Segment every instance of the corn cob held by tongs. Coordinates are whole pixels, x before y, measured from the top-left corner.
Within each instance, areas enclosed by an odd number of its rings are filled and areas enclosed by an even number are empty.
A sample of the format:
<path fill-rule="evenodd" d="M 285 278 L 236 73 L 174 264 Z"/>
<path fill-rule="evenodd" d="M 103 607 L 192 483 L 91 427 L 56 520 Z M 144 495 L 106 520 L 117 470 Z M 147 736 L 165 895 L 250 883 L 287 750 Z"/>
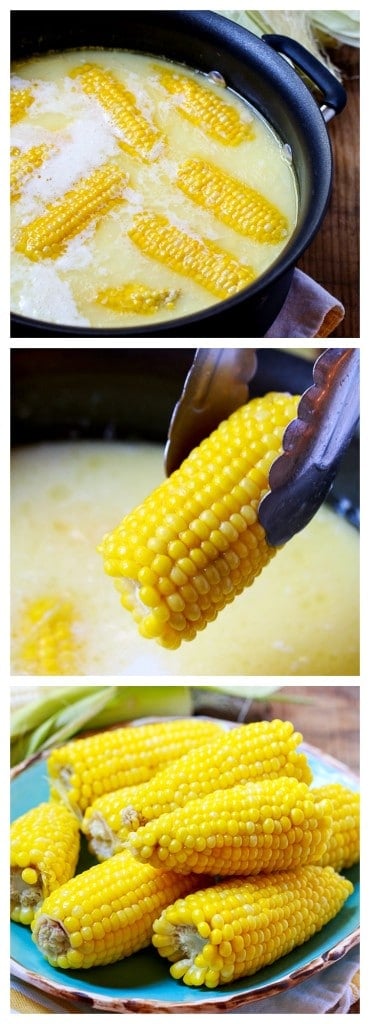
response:
<path fill-rule="evenodd" d="M 309 522 L 330 490 L 341 458 L 358 422 L 358 350 L 327 350 L 316 362 L 313 372 L 314 383 L 302 396 L 274 391 L 248 401 L 247 383 L 255 371 L 254 353 L 237 350 L 211 350 L 198 352 L 171 422 L 165 458 L 168 478 L 102 540 L 100 547 L 106 573 L 115 578 L 123 606 L 131 612 L 142 636 L 155 639 L 164 647 L 175 649 L 185 640 L 192 640 L 221 610 L 254 581 L 282 545 Z"/>

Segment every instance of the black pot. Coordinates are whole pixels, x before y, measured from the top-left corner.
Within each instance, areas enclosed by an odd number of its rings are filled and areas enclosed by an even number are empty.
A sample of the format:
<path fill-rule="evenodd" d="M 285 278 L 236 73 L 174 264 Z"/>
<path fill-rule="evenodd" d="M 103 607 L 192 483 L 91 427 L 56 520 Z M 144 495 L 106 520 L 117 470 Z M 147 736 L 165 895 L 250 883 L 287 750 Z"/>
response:
<path fill-rule="evenodd" d="M 11 353 L 11 438 L 13 447 L 50 441 L 95 439 L 116 440 L 147 440 L 165 444 L 172 411 L 178 399 L 195 354 L 195 349 L 86 349 L 13 349 Z M 312 362 L 279 349 L 257 349 L 257 370 L 249 385 L 250 396 L 262 395 L 269 391 L 288 391 L 302 394 L 312 383 Z M 359 525 L 359 440 L 355 436 L 343 458 L 328 501 L 355 526 Z"/>
<path fill-rule="evenodd" d="M 347 99 L 341 85 L 325 67 L 298 44 L 282 36 L 265 36 L 262 40 L 225 17 L 210 11 L 115 11 L 97 12 L 93 11 L 21 11 L 11 12 L 12 36 L 12 59 L 17 60 L 52 50 L 58 51 L 86 46 L 124 48 L 168 58 L 204 72 L 216 70 L 222 74 L 228 85 L 253 105 L 272 126 L 284 144 L 291 147 L 298 192 L 298 223 L 293 235 L 285 249 L 272 266 L 253 284 L 232 298 L 189 316 L 161 324 L 125 329 L 93 329 L 62 326 L 33 320 L 17 315 L 11 315 L 11 337 L 138 337 L 174 336 L 179 337 L 263 337 L 281 309 L 287 295 L 295 265 L 316 234 L 323 220 L 330 196 L 332 177 L 332 152 L 324 118 L 342 109 Z M 303 80 L 281 53 L 293 61 L 324 95 L 321 109 Z"/>

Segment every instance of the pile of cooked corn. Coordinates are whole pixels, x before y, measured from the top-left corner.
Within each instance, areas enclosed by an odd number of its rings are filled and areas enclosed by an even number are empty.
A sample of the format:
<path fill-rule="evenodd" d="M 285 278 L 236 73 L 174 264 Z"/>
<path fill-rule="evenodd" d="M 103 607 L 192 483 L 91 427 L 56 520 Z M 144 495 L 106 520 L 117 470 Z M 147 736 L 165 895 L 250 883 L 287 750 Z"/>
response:
<path fill-rule="evenodd" d="M 46 761 L 50 799 L 26 812 L 11 824 L 11 919 L 31 927 L 33 940 L 52 966 L 64 969 L 85 969 L 114 962 L 150 945 L 171 962 L 170 974 L 188 985 L 216 987 L 259 971 L 307 940 L 336 915 L 353 890 L 353 884 L 340 872 L 359 861 L 359 794 L 338 782 L 315 786 L 300 734 L 289 721 L 272 720 L 225 728 L 222 723 L 199 718 L 175 718 L 111 730 L 72 741 L 50 751 Z M 79 874 L 78 863 L 81 836 L 98 861 Z"/>

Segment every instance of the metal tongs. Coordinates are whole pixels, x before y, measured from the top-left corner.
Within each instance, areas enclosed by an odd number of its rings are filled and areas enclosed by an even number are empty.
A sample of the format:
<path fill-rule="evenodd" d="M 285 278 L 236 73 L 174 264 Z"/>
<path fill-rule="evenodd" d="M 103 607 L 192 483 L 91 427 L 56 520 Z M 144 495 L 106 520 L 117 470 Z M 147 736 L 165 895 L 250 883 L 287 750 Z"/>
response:
<path fill-rule="evenodd" d="M 338 471 L 341 460 L 357 428 L 359 421 L 359 349 L 333 349 L 325 349 L 314 363 L 312 374 L 313 382 L 303 394 L 298 405 L 297 416 L 286 428 L 283 439 L 283 454 L 276 459 L 270 470 L 269 491 L 260 502 L 258 516 L 270 544 L 277 547 L 289 540 L 309 523 L 329 493 Z M 168 476 L 176 469 L 191 450 L 225 418 L 249 399 L 249 383 L 257 370 L 257 356 L 254 349 L 231 349 L 198 349 L 171 419 L 165 453 L 165 469 Z"/>

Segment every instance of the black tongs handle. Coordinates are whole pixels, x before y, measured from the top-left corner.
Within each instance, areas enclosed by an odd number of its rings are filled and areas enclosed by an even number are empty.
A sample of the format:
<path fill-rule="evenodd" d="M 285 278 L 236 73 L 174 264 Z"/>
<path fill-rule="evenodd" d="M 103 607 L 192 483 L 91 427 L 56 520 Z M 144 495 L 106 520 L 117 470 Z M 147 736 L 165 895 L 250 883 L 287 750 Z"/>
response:
<path fill-rule="evenodd" d="M 212 349 L 199 348 L 196 352 L 192 365 L 186 378 L 180 398 L 173 411 L 169 427 L 164 461 L 167 476 L 175 471 L 190 451 L 215 429 L 221 421 L 246 402 L 249 396 L 248 384 L 256 370 L 257 362 L 255 349 Z"/>
<path fill-rule="evenodd" d="M 308 524 L 329 493 L 337 473 L 340 461 L 356 430 L 359 420 L 359 349 L 333 349 L 326 349 L 316 361 L 313 368 L 313 384 L 304 392 L 298 406 L 297 418 L 288 425 L 283 438 L 283 453 L 272 465 L 269 478 L 270 490 L 260 503 L 258 517 L 266 532 L 268 542 L 275 547 L 281 545 L 291 538 Z"/>

